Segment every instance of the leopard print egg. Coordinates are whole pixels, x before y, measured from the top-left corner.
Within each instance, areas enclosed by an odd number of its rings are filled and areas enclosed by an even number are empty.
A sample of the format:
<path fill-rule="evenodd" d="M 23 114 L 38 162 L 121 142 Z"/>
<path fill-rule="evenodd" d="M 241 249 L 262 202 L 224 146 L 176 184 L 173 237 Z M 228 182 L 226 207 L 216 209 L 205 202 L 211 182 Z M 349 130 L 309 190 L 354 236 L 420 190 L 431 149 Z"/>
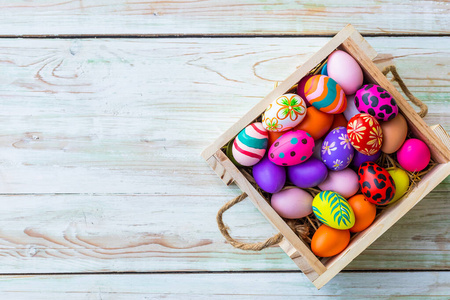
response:
<path fill-rule="evenodd" d="M 398 107 L 395 100 L 385 89 L 378 85 L 372 84 L 368 84 L 362 86 L 356 93 L 354 98 L 356 107 L 361 113 L 367 113 L 379 120 L 387 121 L 393 119 L 398 113 Z"/>

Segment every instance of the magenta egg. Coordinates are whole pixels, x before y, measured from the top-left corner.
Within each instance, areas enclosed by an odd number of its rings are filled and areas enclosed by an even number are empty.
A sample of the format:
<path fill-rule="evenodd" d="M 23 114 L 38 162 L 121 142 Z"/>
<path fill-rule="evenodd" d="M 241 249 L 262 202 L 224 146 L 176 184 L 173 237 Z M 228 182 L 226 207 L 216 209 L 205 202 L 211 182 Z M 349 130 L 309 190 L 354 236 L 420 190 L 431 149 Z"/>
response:
<path fill-rule="evenodd" d="M 276 193 L 280 191 L 283 187 L 285 183 L 286 179 L 286 171 L 284 167 L 275 164 L 271 162 L 266 155 L 262 160 L 253 167 L 253 176 L 256 182 L 261 189 L 269 193 Z"/>
<path fill-rule="evenodd" d="M 291 182 L 297 186 L 301 188 L 310 188 L 318 185 L 326 179 L 328 174 L 328 170 L 326 166 L 318 159 L 314 157 L 310 157 L 308 160 L 300 164 L 295 165 L 287 167 L 287 171 L 288 177 Z"/>
<path fill-rule="evenodd" d="M 431 157 L 430 151 L 427 145 L 422 141 L 418 139 L 407 139 L 400 148 L 397 153 L 397 157 L 398 161 L 402 168 L 408 171 L 413 172 L 418 172 L 426 168 L 430 161 Z"/>
<path fill-rule="evenodd" d="M 312 205 L 313 197 L 307 192 L 298 188 L 292 187 L 281 191 L 272 195 L 271 200 L 271 204 L 274 209 L 280 216 L 284 218 L 291 219 L 303 218 L 312 213 Z"/>
<path fill-rule="evenodd" d="M 313 154 L 314 146 L 314 141 L 310 134 L 302 130 L 291 130 L 278 138 L 272 145 L 269 150 L 269 157 L 270 161 L 278 165 L 286 166 L 290 166 L 298 164 L 303 162 L 307 160 Z"/>
<path fill-rule="evenodd" d="M 395 100 L 385 89 L 378 85 L 372 84 L 368 84 L 363 86 L 356 92 L 355 97 L 355 104 L 358 110 L 362 113 L 367 113 L 379 120 L 387 121 L 393 119 L 398 113 L 398 107 Z"/>

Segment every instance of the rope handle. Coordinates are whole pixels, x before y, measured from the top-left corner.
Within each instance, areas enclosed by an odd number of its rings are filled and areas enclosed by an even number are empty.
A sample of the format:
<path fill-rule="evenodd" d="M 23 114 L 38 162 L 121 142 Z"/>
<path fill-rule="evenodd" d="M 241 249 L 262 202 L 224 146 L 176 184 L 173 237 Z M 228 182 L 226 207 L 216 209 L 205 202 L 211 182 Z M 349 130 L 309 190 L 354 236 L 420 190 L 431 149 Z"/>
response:
<path fill-rule="evenodd" d="M 427 105 L 413 95 L 409 90 L 401 77 L 398 73 L 396 68 L 394 65 L 390 65 L 385 67 L 382 71 L 383 75 L 385 75 L 385 76 L 390 72 L 391 72 L 393 76 L 392 80 L 396 81 L 399 85 L 401 89 L 409 99 L 410 101 L 420 108 L 420 112 L 418 112 L 419 116 L 423 118 L 424 117 L 425 117 L 428 111 L 428 109 Z"/>
<path fill-rule="evenodd" d="M 232 238 L 228 232 L 229 228 L 224 224 L 223 219 L 223 213 L 232 207 L 236 204 L 246 199 L 247 195 L 246 193 L 242 193 L 242 194 L 238 196 L 231 200 L 221 207 L 217 214 L 216 219 L 218 226 L 220 231 L 224 237 L 233 247 L 238 248 L 244 250 L 256 251 L 260 251 L 264 249 L 277 244 L 280 243 L 283 238 L 283 234 L 279 233 L 273 236 L 262 242 L 254 243 L 245 243 L 239 242 Z"/>
<path fill-rule="evenodd" d="M 245 192 L 241 194 L 228 202 L 220 208 L 217 214 L 216 219 L 219 229 L 221 233 L 224 237 L 233 247 L 238 248 L 244 250 L 256 251 L 260 251 L 271 246 L 279 244 L 283 240 L 283 235 L 279 233 L 269 238 L 262 242 L 254 243 L 245 243 L 237 241 L 231 237 L 229 233 L 229 229 L 223 221 L 223 213 L 235 205 L 246 199 L 247 195 Z M 406 86 L 397 71 L 396 67 L 393 65 L 389 65 L 383 69 L 382 73 L 386 76 L 390 71 L 393 76 L 393 80 L 397 82 L 402 90 L 412 103 L 413 103 L 420 108 L 420 112 L 418 114 L 423 118 L 427 114 L 428 110 L 427 105 L 413 95 Z"/>

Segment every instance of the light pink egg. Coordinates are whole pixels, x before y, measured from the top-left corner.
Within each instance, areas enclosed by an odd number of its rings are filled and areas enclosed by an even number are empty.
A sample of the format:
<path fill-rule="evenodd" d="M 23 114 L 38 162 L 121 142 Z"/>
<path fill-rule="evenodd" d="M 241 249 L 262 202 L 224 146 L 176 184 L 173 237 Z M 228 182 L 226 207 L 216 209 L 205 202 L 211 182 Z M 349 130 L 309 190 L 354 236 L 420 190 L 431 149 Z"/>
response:
<path fill-rule="evenodd" d="M 348 198 L 352 196 L 357 192 L 359 188 L 358 177 L 356 173 L 351 169 L 347 168 L 340 171 L 329 171 L 328 176 L 326 180 L 317 186 L 323 191 L 327 190 L 335 192 L 341 195 L 345 198 Z"/>
<path fill-rule="evenodd" d="M 430 161 L 431 157 L 430 151 L 427 145 L 422 141 L 418 139 L 407 139 L 400 148 L 397 153 L 397 158 L 400 165 L 406 170 L 412 172 L 418 172 L 426 168 L 426 167 Z"/>
<path fill-rule="evenodd" d="M 354 94 L 360 88 L 363 83 L 363 73 L 361 68 L 354 58 L 347 53 L 341 50 L 337 50 L 329 55 L 327 65 L 327 70 L 328 76 L 335 80 L 341 87 L 346 95 L 350 95 Z"/>
<path fill-rule="evenodd" d="M 312 205 L 313 197 L 307 192 L 301 189 L 297 188 L 290 188 L 281 191 L 272 195 L 271 204 L 274 209 L 281 217 L 289 219 L 293 219 L 302 218 L 312 213 Z"/>

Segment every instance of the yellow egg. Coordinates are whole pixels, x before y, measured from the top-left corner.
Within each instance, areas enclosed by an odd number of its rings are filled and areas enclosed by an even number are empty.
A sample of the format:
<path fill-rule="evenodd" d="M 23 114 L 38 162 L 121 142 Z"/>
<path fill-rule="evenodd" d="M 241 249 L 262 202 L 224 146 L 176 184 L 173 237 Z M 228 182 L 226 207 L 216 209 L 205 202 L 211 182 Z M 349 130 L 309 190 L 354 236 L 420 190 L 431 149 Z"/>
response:
<path fill-rule="evenodd" d="M 389 170 L 388 171 L 388 172 L 391 176 L 393 179 L 395 184 L 396 190 L 394 197 L 390 203 L 388 204 L 391 204 L 395 202 L 399 199 L 405 194 L 409 187 L 409 178 L 407 172 L 402 169 L 398 168 L 395 169 Z"/>

